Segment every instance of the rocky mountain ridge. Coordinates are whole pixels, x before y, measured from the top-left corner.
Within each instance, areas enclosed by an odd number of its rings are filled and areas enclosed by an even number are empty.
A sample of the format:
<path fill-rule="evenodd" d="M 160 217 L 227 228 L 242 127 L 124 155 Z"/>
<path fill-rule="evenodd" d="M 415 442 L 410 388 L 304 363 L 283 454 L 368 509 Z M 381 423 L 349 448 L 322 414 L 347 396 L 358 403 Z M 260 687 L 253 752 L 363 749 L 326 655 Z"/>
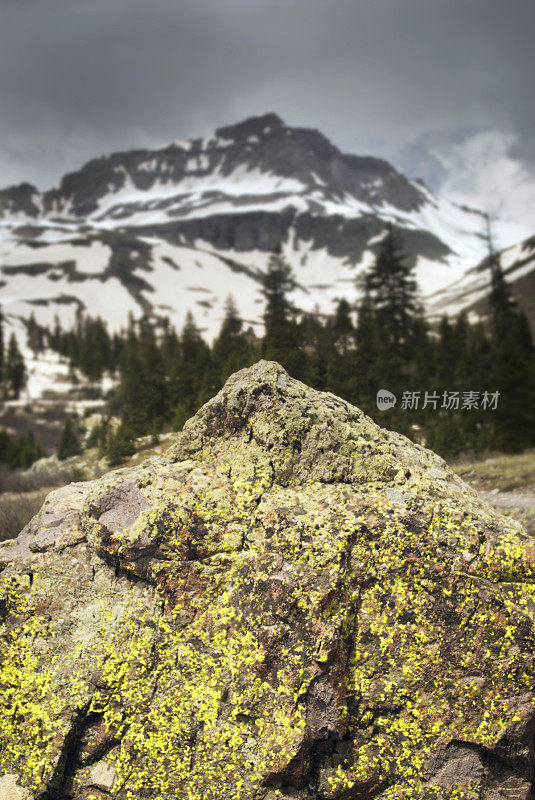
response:
<path fill-rule="evenodd" d="M 125 324 L 129 313 L 168 316 L 180 327 L 189 308 L 210 338 L 219 328 L 227 295 L 232 292 L 246 321 L 260 330 L 262 306 L 260 283 L 272 248 L 282 243 L 284 256 L 294 268 L 298 282 L 294 300 L 301 310 L 331 312 L 335 298 L 356 299 L 355 275 L 370 264 L 388 222 L 398 228 L 425 294 L 442 288 L 482 258 L 481 215 L 438 198 L 418 181 L 409 180 L 382 159 L 343 154 L 318 131 L 286 126 L 275 114 L 268 114 L 218 129 L 213 136 L 175 143 L 156 150 L 139 150 L 98 158 L 63 178 L 57 188 L 41 193 L 28 184 L 0 191 L 0 234 L 1 300 L 4 312 L 14 324 L 34 312 L 38 321 L 51 325 L 56 314 L 68 324 L 79 310 L 103 317 L 113 329 Z"/>
<path fill-rule="evenodd" d="M 120 800 L 227 800 L 333 800 L 370 799 L 529 800 L 533 787 L 535 714 L 534 607 L 535 559 L 529 538 L 518 524 L 495 513 L 433 453 L 375 425 L 357 407 L 295 381 L 276 363 L 261 362 L 232 376 L 222 390 L 189 421 L 165 456 L 54 492 L 20 537 L 0 546 L 0 704 L 3 724 L 0 733 L 0 790 L 18 791 L 17 800 L 101 800 L 110 796 Z"/>
<path fill-rule="evenodd" d="M 119 153 L 91 160 L 79 170 L 63 177 L 58 188 L 41 193 L 33 186 L 24 184 L 0 192 L 0 208 L 4 215 L 23 213 L 31 217 L 50 216 L 86 218 L 99 210 L 103 200 L 128 186 L 146 193 L 160 182 L 178 186 L 187 177 L 203 178 L 216 172 L 224 178 L 230 176 L 239 168 L 291 179 L 311 188 L 326 187 L 326 197 L 343 197 L 346 193 L 365 203 L 374 203 L 379 199 L 407 212 L 416 211 L 429 200 L 425 192 L 398 172 L 384 160 L 343 154 L 317 130 L 287 127 L 275 113 L 248 119 L 238 124 L 217 129 L 213 137 L 174 143 L 160 150 L 139 150 Z"/>

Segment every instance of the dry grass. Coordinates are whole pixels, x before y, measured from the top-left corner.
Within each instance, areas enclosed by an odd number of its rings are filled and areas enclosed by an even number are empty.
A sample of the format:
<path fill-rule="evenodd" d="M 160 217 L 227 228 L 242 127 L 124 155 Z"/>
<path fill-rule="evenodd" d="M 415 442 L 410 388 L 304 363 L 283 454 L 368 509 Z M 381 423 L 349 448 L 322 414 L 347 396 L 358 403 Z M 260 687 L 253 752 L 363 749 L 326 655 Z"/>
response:
<path fill-rule="evenodd" d="M 453 470 L 462 478 L 478 489 L 489 491 L 497 488 L 500 492 L 524 490 L 535 491 L 535 450 L 518 455 L 500 455 L 480 461 L 471 461 L 461 462 L 452 465 Z"/>
<path fill-rule="evenodd" d="M 529 509 L 513 509 L 509 515 L 522 524 L 528 534 L 535 537 L 535 504 L 534 507 Z"/>
<path fill-rule="evenodd" d="M 49 492 L 74 480 L 83 480 L 85 475 L 89 478 L 94 478 L 108 470 L 99 462 L 98 451 L 94 449 L 86 452 L 63 467 L 57 465 L 49 471 L 29 472 L 10 471 L 0 465 L 0 541 L 15 537 L 39 510 Z M 172 435 L 164 433 L 158 443 L 151 442 L 149 436 L 137 443 L 142 448 L 119 467 L 134 466 L 151 456 L 160 455 L 168 449 L 171 443 Z"/>
<path fill-rule="evenodd" d="M 463 461 L 451 466 L 455 472 L 463 479 L 484 495 L 487 502 L 495 507 L 499 512 L 520 522 L 528 533 L 535 537 L 535 451 L 532 450 L 520 455 L 500 455 L 480 461 Z"/>
<path fill-rule="evenodd" d="M 52 487 L 48 487 L 26 492 L 6 493 L 0 494 L 0 541 L 16 537 L 24 527 L 39 510 Z"/>
<path fill-rule="evenodd" d="M 150 436 L 140 438 L 136 442 L 136 447 L 139 448 L 132 456 L 126 459 L 120 466 L 134 466 L 139 464 L 148 458 L 155 456 L 159 456 L 165 453 L 171 446 L 176 436 L 174 433 L 166 433 L 160 435 L 158 442 L 152 444 Z"/>

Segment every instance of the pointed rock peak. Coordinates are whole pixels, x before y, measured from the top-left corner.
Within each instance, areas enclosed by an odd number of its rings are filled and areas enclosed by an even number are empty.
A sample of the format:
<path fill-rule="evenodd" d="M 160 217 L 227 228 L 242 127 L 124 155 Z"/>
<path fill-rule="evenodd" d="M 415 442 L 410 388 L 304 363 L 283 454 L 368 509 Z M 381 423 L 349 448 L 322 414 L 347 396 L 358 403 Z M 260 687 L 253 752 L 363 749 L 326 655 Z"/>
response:
<path fill-rule="evenodd" d="M 227 126 L 217 129 L 216 134 L 222 138 L 240 140 L 251 136 L 262 137 L 280 132 L 285 126 L 283 120 L 276 114 L 271 112 L 261 115 L 253 116 L 233 125 Z"/>
<path fill-rule="evenodd" d="M 218 394 L 202 407 L 198 413 L 186 423 L 176 445 L 168 452 L 172 460 L 196 459 L 212 463 L 227 474 L 262 481 L 267 484 L 297 485 L 318 481 L 326 483 L 415 485 L 428 475 L 434 480 L 438 476 L 451 483 L 460 483 L 440 457 L 394 432 L 386 431 L 376 424 L 358 408 L 332 394 L 317 391 L 294 379 L 276 362 L 263 360 L 232 375 Z"/>

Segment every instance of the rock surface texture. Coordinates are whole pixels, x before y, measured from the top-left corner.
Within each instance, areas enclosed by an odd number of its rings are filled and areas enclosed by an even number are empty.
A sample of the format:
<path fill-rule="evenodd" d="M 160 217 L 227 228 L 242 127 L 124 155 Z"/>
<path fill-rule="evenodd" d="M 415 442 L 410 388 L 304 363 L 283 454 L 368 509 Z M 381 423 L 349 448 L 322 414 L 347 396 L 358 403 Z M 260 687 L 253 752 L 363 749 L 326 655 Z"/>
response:
<path fill-rule="evenodd" d="M 526 800 L 532 796 L 535 720 L 534 642 L 535 574 L 533 554 L 520 526 L 496 514 L 433 453 L 375 425 L 363 412 L 332 395 L 317 392 L 290 378 L 278 364 L 262 362 L 231 377 L 221 392 L 189 420 L 166 456 L 52 493 L 39 514 L 16 539 L 0 547 L 0 777 L 8 797 L 38 800 L 275 800 L 428 799 Z"/>

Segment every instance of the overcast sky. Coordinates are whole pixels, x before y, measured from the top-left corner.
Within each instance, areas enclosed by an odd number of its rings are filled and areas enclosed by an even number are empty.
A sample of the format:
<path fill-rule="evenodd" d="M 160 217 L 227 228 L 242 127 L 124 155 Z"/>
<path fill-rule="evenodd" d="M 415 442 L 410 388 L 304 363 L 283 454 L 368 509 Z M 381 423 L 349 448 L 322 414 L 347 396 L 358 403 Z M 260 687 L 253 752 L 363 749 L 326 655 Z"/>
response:
<path fill-rule="evenodd" d="M 0 186 L 27 180 L 45 189 L 93 155 L 142 146 L 160 146 L 176 139 L 199 136 L 253 114 L 275 110 L 288 124 L 317 127 L 344 151 L 384 156 L 412 177 L 423 177 L 433 188 L 530 224 L 535 210 L 534 0 L 156 0 L 0 0 Z"/>

